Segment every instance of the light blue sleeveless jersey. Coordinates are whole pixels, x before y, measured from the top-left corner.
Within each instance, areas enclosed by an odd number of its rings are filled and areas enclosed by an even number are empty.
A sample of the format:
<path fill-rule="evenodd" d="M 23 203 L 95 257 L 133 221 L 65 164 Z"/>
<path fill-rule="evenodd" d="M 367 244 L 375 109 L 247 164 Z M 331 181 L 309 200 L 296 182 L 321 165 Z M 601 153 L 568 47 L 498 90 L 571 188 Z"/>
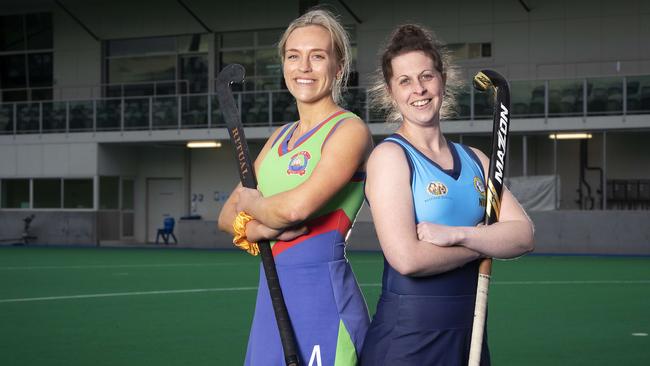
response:
<path fill-rule="evenodd" d="M 479 159 L 469 147 L 459 144 L 448 142 L 453 158 L 453 170 L 444 170 L 438 165 L 419 151 L 400 135 L 394 134 L 385 140 L 399 144 L 405 151 L 411 170 L 411 183 L 416 222 L 429 222 L 453 226 L 474 226 L 483 220 L 485 208 L 485 189 L 483 171 Z"/>

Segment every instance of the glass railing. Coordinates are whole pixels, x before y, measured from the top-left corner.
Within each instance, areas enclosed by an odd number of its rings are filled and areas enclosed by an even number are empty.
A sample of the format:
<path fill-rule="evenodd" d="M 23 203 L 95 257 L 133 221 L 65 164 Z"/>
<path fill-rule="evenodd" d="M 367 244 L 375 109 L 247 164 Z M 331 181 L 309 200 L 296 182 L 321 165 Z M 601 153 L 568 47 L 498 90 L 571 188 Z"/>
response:
<path fill-rule="evenodd" d="M 185 93 L 167 94 L 170 83 L 156 83 L 148 92 L 141 86 L 120 85 L 118 97 L 93 98 L 63 101 L 0 102 L 0 134 L 14 134 L 179 129 L 212 128 L 225 126 L 215 94 L 189 94 Z M 510 82 L 512 117 L 517 118 L 555 118 L 560 117 L 650 114 L 650 75 L 640 76 L 552 80 L 514 81 Z M 294 99 L 287 90 L 233 92 L 241 113 L 241 119 L 246 126 L 276 126 L 299 119 Z M 491 94 L 478 92 L 466 85 L 457 95 L 454 120 L 470 120 L 489 119 L 492 113 Z M 344 95 L 344 106 L 370 123 L 385 122 L 382 114 L 369 108 L 366 88 L 350 88 Z M 153 95 L 128 95 L 128 94 L 149 93 Z"/>

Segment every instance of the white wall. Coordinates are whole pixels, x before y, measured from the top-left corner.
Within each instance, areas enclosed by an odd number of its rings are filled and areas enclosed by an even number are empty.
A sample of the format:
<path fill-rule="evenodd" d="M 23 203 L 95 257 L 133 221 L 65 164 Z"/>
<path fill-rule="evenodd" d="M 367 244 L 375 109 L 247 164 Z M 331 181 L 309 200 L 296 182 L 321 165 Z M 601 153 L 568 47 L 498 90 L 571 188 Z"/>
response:
<path fill-rule="evenodd" d="M 10 178 L 15 177 L 35 178 L 46 177 L 91 177 L 97 174 L 97 143 L 62 143 L 60 144 L 8 144 L 0 145 L 0 177 Z"/>
<path fill-rule="evenodd" d="M 138 147 L 134 145 L 106 144 L 98 144 L 98 175 L 103 176 L 112 176 L 133 177 L 138 174 Z"/>
<path fill-rule="evenodd" d="M 197 199 L 192 204 L 193 214 L 201 215 L 204 220 L 216 220 L 223 205 L 233 189 L 239 182 L 238 168 L 232 146 L 229 142 L 224 142 L 222 148 L 212 149 L 193 149 L 190 151 L 191 155 L 191 194 L 190 199 Z M 258 142 L 249 142 L 249 147 L 251 155 L 254 159 L 259 154 L 262 144 Z"/>

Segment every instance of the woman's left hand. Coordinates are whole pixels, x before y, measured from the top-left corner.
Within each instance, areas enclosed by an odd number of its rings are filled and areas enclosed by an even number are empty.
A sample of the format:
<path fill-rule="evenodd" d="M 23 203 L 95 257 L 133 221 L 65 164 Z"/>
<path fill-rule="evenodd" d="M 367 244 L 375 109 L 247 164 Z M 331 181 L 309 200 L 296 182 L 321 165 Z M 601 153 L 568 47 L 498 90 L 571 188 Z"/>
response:
<path fill-rule="evenodd" d="M 460 240 L 459 230 L 455 227 L 451 226 L 436 224 L 428 222 L 422 222 L 416 225 L 418 239 L 441 247 L 447 247 L 459 244 Z"/>
<path fill-rule="evenodd" d="M 254 205 L 256 201 L 262 197 L 261 193 L 257 189 L 253 189 L 241 187 L 236 189 L 237 198 L 236 203 L 237 201 L 236 208 L 237 212 L 243 211 L 251 214 L 251 209 Z"/>

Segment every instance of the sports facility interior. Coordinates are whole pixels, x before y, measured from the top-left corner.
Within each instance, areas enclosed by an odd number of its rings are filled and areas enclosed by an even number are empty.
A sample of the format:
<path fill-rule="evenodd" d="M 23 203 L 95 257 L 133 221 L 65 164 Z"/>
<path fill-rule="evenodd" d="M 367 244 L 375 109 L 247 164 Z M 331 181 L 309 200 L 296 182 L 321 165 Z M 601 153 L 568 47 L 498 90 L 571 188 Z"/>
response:
<path fill-rule="evenodd" d="M 650 224 L 650 2 L 639 0 L 604 1 L 516 0 L 403 1 L 337 0 L 246 1 L 170 0 L 3 0 L 0 4 L 0 336 L 0 365 L 237 365 L 243 362 L 256 291 L 259 259 L 232 248 L 232 238 L 217 229 L 217 216 L 239 179 L 238 166 L 215 92 L 217 75 L 224 66 L 235 62 L 246 67 L 246 79 L 233 92 L 253 157 L 275 129 L 299 118 L 296 105 L 284 82 L 276 44 L 289 22 L 315 5 L 339 15 L 351 37 L 354 63 L 343 106 L 367 122 L 376 144 L 395 130 L 369 102 L 369 90 L 377 75 L 378 55 L 390 31 L 400 24 L 415 23 L 429 27 L 447 47 L 459 78 L 454 113 L 441 124 L 448 139 L 479 148 L 489 156 L 492 144 L 493 95 L 474 90 L 471 78 L 482 69 L 496 70 L 508 79 L 511 96 L 511 129 L 506 166 L 506 183 L 535 223 L 535 252 L 519 260 L 495 262 L 490 297 L 489 338 L 494 365 L 650 365 Z M 347 251 L 372 315 L 381 288 L 382 254 L 367 205 L 352 228 Z"/>

